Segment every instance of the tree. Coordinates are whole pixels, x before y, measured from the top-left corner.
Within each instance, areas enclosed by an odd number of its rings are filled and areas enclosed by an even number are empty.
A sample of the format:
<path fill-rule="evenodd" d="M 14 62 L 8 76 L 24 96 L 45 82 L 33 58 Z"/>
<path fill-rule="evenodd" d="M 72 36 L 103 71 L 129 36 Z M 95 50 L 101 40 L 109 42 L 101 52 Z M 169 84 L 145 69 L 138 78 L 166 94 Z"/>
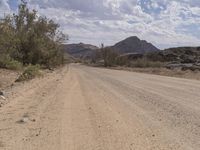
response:
<path fill-rule="evenodd" d="M 109 47 L 104 48 L 104 46 L 102 43 L 100 51 L 101 55 L 101 57 L 102 57 L 104 61 L 104 65 L 105 67 L 109 67 L 115 65 L 116 65 L 116 60 L 117 62 L 116 58 L 119 56 L 118 53 L 111 48 Z"/>
<path fill-rule="evenodd" d="M 66 36 L 62 32 L 58 30 L 60 26 L 52 20 L 50 20 L 45 17 L 38 17 L 36 10 L 29 10 L 25 1 L 22 1 L 19 6 L 19 10 L 17 14 L 10 15 L 6 17 L 0 21 L 0 51 L 9 54 L 10 57 L 23 63 L 24 65 L 29 64 L 34 64 L 32 65 L 38 64 L 43 65 L 47 67 L 55 66 L 63 63 L 64 58 L 64 54 L 62 50 L 62 43 L 66 40 Z"/>

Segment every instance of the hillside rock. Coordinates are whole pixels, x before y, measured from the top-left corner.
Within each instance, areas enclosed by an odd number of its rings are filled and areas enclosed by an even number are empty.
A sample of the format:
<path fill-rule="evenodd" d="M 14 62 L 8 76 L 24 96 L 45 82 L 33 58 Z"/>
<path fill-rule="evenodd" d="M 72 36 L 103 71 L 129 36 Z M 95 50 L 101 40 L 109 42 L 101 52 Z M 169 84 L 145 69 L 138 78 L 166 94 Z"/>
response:
<path fill-rule="evenodd" d="M 196 63 L 200 62 L 200 47 L 179 47 L 175 48 L 172 48 L 164 50 L 163 53 L 164 55 L 168 54 L 172 54 L 177 57 L 174 58 L 175 61 L 180 61 L 182 63 Z"/>
<path fill-rule="evenodd" d="M 86 59 L 91 57 L 92 54 L 93 56 L 93 53 L 99 48 L 93 45 L 81 43 L 78 44 L 69 44 L 63 45 L 64 47 L 64 51 L 76 58 Z"/>
<path fill-rule="evenodd" d="M 110 47 L 116 50 L 120 53 L 122 54 L 131 53 L 138 53 L 142 54 L 142 53 L 158 51 L 160 50 L 153 45 L 144 40 L 140 40 L 138 37 L 134 36 L 130 37 L 124 40 L 117 43 L 113 46 Z"/>
<path fill-rule="evenodd" d="M 173 48 L 167 49 L 162 51 L 149 53 L 144 56 L 142 56 L 151 61 L 157 61 L 166 62 L 169 63 L 165 66 L 170 69 L 180 68 L 183 70 L 190 70 L 194 71 L 196 70 L 200 70 L 200 65 L 199 67 L 200 59 L 200 47 L 175 47 L 177 48 Z"/>

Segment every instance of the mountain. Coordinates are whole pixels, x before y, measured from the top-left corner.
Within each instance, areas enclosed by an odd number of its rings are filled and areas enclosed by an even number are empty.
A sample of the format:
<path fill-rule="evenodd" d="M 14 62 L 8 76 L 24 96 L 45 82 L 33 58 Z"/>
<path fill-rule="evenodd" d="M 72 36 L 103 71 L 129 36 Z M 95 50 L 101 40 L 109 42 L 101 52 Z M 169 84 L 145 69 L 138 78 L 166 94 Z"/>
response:
<path fill-rule="evenodd" d="M 89 58 L 94 54 L 95 50 L 99 49 L 99 48 L 93 45 L 81 43 L 77 44 L 66 44 L 62 45 L 64 46 L 64 51 L 73 56 L 73 57 L 80 58 L 84 59 Z"/>
<path fill-rule="evenodd" d="M 115 50 L 121 54 L 142 54 L 148 52 L 153 52 L 158 51 L 160 50 L 153 45 L 144 40 L 141 40 L 137 37 L 135 35 L 117 43 L 113 46 L 109 46 L 114 50 Z M 67 44 L 63 45 L 64 47 L 65 52 L 69 53 L 71 55 L 76 58 L 87 59 L 91 59 L 91 58 L 99 48 L 93 45 L 81 43 L 77 44 Z"/>
<path fill-rule="evenodd" d="M 122 54 L 131 53 L 142 53 L 140 54 L 147 52 L 159 51 L 160 50 L 153 45 L 144 40 L 140 40 L 139 38 L 135 36 L 132 36 L 128 38 L 115 44 L 116 45 L 110 47 L 116 50 L 120 53 Z"/>

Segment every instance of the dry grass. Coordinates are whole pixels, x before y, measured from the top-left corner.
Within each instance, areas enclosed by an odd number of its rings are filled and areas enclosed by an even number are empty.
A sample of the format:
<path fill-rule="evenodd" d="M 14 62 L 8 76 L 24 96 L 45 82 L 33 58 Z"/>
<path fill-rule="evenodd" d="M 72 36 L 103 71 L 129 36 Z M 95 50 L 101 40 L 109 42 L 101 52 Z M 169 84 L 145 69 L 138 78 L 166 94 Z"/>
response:
<path fill-rule="evenodd" d="M 25 81 L 30 80 L 38 76 L 41 76 L 42 72 L 41 74 L 40 66 L 38 65 L 30 65 L 26 67 L 23 72 L 16 81 L 17 82 Z"/>

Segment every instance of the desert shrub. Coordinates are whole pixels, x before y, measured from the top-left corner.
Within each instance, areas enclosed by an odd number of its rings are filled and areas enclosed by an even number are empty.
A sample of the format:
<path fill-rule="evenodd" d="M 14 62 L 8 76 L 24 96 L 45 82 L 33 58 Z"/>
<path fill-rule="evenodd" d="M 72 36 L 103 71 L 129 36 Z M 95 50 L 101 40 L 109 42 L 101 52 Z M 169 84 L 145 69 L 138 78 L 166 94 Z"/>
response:
<path fill-rule="evenodd" d="M 137 59 L 139 60 L 131 61 L 130 63 L 130 67 L 141 68 L 159 68 L 163 66 L 163 63 L 162 62 L 154 61 L 150 61 L 146 59 Z"/>
<path fill-rule="evenodd" d="M 111 48 L 108 47 L 104 48 L 102 44 L 102 47 L 99 52 L 100 53 L 100 57 L 102 58 L 104 62 L 104 66 L 106 67 L 110 67 L 116 65 L 117 65 L 117 58 L 119 55 L 116 51 Z"/>
<path fill-rule="evenodd" d="M 143 58 L 144 56 L 144 59 L 148 59 L 148 60 L 153 62 L 158 61 L 163 62 L 161 61 L 165 61 L 163 53 L 159 51 L 157 52 L 158 51 L 154 52 L 151 52 L 144 54 Z"/>
<path fill-rule="evenodd" d="M 0 56 L 0 68 L 2 68 L 14 70 L 21 70 L 22 68 L 22 63 L 18 62 L 19 61 L 14 60 L 8 56 L 7 55 L 5 56 Z"/>
<path fill-rule="evenodd" d="M 12 60 L 7 62 L 6 67 L 7 69 L 16 70 L 21 70 L 22 68 L 22 63 L 19 62 L 15 60 Z"/>
<path fill-rule="evenodd" d="M 23 72 L 16 81 L 17 82 L 19 82 L 33 79 L 34 78 L 41 75 L 40 68 L 40 66 L 38 65 L 30 65 L 26 67 Z"/>
<path fill-rule="evenodd" d="M 62 50 L 62 43 L 66 40 L 66 36 L 61 32 L 59 30 L 59 25 L 52 20 L 50 20 L 45 17 L 38 16 L 36 10 L 29 10 L 27 6 L 26 2 L 22 1 L 22 2 L 19 6 L 18 13 L 16 14 L 6 16 L 5 18 L 0 20 L 0 53 L 4 53 L 9 55 L 13 59 L 20 62 L 24 65 L 30 64 L 35 65 L 37 64 L 44 65 L 47 67 L 53 67 L 62 64 L 64 61 L 64 53 Z"/>
<path fill-rule="evenodd" d="M 130 61 L 127 57 L 117 57 L 116 60 L 116 64 L 120 66 L 125 66 L 129 65 Z"/>

